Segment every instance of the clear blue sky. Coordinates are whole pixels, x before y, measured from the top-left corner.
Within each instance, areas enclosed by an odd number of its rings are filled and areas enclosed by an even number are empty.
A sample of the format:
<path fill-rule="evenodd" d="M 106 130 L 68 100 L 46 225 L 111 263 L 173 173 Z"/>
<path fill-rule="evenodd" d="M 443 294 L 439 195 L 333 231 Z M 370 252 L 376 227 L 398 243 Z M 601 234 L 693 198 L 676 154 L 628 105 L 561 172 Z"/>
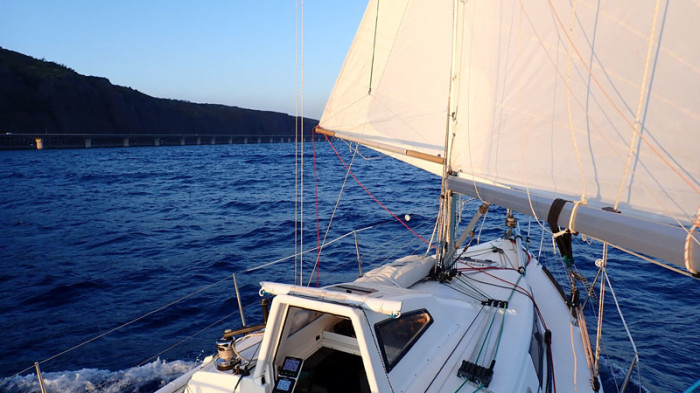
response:
<path fill-rule="evenodd" d="M 221 104 L 295 114 L 296 56 L 296 0 L 213 0 L 209 1 L 163 0 L 0 0 L 0 47 L 63 64 L 82 74 L 107 77 L 114 84 L 131 87 L 151 96 Z M 366 6 L 365 0 L 306 0 L 304 6 L 305 75 L 304 112 L 307 117 L 319 118 Z"/>

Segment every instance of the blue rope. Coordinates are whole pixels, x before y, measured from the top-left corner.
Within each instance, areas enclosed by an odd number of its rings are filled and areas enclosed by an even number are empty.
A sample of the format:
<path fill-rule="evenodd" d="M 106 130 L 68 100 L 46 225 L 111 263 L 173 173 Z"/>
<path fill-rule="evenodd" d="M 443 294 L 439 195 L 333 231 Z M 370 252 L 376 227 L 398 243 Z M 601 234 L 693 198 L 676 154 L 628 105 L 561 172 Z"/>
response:
<path fill-rule="evenodd" d="M 468 380 L 469 379 L 465 379 L 464 381 L 457 389 L 454 393 L 458 393 L 466 383 Z"/>
<path fill-rule="evenodd" d="M 691 386 L 682 393 L 690 393 L 694 391 L 699 387 L 700 387 L 700 379 L 697 381 Z"/>
<path fill-rule="evenodd" d="M 465 379 L 465 380 L 458 388 L 455 392 L 456 393 L 458 393 L 469 380 L 467 379 Z M 476 393 L 480 391 L 484 388 L 484 384 L 482 384 L 472 393 Z"/>

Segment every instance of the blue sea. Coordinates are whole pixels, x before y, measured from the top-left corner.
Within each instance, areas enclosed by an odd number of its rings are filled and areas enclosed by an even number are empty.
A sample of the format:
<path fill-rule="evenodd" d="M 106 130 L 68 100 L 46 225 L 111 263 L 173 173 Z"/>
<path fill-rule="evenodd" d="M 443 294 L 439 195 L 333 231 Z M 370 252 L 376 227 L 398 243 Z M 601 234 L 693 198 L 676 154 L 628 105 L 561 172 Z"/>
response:
<path fill-rule="evenodd" d="M 291 144 L 232 145 L 29 151 L 0 151 L 0 392 L 35 392 L 39 390 L 33 363 L 39 362 L 49 392 L 149 392 L 157 389 L 215 351 L 214 342 L 224 329 L 241 327 L 232 276 L 236 272 L 247 324 L 261 323 L 258 290 L 260 281 L 271 280 L 294 283 L 302 273 L 304 283 L 324 285 L 357 277 L 360 263 L 364 271 L 401 255 L 424 252 L 426 244 L 400 225 L 352 179 L 327 143 L 305 144 L 303 204 L 303 247 L 310 251 L 325 237 L 326 243 L 341 238 L 322 249 L 318 272 L 311 272 L 318 252 L 312 251 L 303 256 L 303 269 L 294 257 L 302 226 L 294 218 L 302 213 L 296 206 L 295 146 Z M 700 315 L 696 302 L 700 297 L 700 282 L 613 251 L 609 261 L 609 276 L 641 358 L 629 391 L 681 392 L 700 378 Z M 439 202 L 439 179 L 366 149 L 353 158 L 351 148 L 338 140 L 334 144 L 347 164 L 352 161 L 353 173 L 377 199 L 426 239 L 430 239 Z M 606 391 L 615 392 L 624 378 L 634 353 L 608 289 L 604 322 L 602 376 Z M 539 223 L 524 216 L 519 218 L 522 230 L 530 235 L 530 246 L 553 272 L 562 270 L 549 238 L 542 239 Z M 575 257 L 580 270 L 592 281 L 602 245 L 576 240 Z M 492 207 L 480 237 L 486 239 L 502 232 L 504 210 Z M 479 203 L 465 203 L 466 220 Z M 594 343 L 595 322 L 591 316 L 587 323 Z M 273 262 L 277 262 L 259 270 L 249 269 Z"/>

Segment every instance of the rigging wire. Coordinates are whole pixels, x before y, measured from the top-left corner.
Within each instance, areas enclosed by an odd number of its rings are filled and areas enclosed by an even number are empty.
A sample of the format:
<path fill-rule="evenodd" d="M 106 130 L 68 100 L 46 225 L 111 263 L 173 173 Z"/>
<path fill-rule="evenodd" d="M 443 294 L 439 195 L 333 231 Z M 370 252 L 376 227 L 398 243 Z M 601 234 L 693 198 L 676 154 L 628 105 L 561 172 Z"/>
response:
<path fill-rule="evenodd" d="M 399 237 L 405 236 L 404 232 L 367 251 L 369 253 L 375 255 L 381 252 L 383 252 L 387 245 L 391 245 L 392 252 L 380 259 L 366 265 L 370 270 L 391 260 L 395 260 L 394 254 L 395 255 L 402 251 L 407 250 L 410 245 L 415 243 L 420 240 L 412 236 L 410 240 L 400 245 L 396 245 L 395 243 Z M 335 272 L 343 268 L 348 265 L 357 263 L 356 259 L 348 261 L 327 269 L 328 272 Z M 405 255 L 413 255 L 419 250 L 415 248 L 403 253 Z M 421 228 L 427 224 L 423 224 L 415 228 L 416 229 Z M 373 227 L 376 227 L 383 224 L 377 224 Z"/>
<path fill-rule="evenodd" d="M 599 373 L 599 362 L 601 350 L 602 327 L 605 301 L 605 284 L 601 278 L 600 287 L 600 293 L 598 301 L 598 313 L 599 317 L 597 321 L 596 341 L 595 356 L 594 373 L 597 377 Z M 604 276 L 606 275 L 608 248 L 607 243 L 604 243 L 602 257 L 599 261 L 599 275 Z"/>
<path fill-rule="evenodd" d="M 606 90 L 602 85 L 598 79 L 593 73 L 590 67 L 587 65 L 580 52 L 574 43 L 572 38 L 566 31 L 559 15 L 551 0 L 549 0 L 549 4 L 556 21 L 563 33 L 571 43 L 573 49 L 587 73 L 591 75 L 592 79 L 603 95 L 610 104 L 613 109 L 620 115 L 622 120 L 632 129 L 636 131 L 637 129 L 635 125 L 614 102 Z M 700 194 L 700 188 L 697 186 L 675 166 L 671 164 L 653 144 L 643 135 L 639 133 L 638 138 L 646 144 L 649 148 L 665 165 L 675 173 L 698 194 Z M 529 17 L 523 8 L 522 11 L 534 32 L 535 30 Z M 539 40 L 541 38 L 537 36 Z"/>
<path fill-rule="evenodd" d="M 314 183 L 315 209 L 316 207 L 316 229 L 317 245 L 318 251 L 316 260 L 311 274 L 310 275 L 310 280 L 313 276 L 313 270 L 317 271 L 316 272 L 316 287 L 319 288 L 320 270 L 320 259 L 322 248 L 321 249 L 320 234 L 319 211 L 319 203 L 317 181 L 317 172 L 315 142 L 315 134 L 312 130 L 312 139 L 313 161 Z"/>
<path fill-rule="evenodd" d="M 614 290 L 608 276 L 607 271 L 603 270 L 602 274 L 606 281 L 615 302 L 616 307 L 622 323 L 633 349 L 635 358 L 632 360 L 637 362 L 637 368 L 639 372 L 639 354 L 635 343 L 619 305 L 619 303 Z"/>
<path fill-rule="evenodd" d="M 222 322 L 226 319 L 237 313 L 239 311 L 235 311 L 225 316 L 213 323 L 191 335 L 186 337 L 183 339 L 152 356 L 138 363 L 135 367 L 140 367 L 153 360 L 170 350 L 177 347 L 187 341 L 207 330 L 218 324 Z M 110 379 L 103 382 L 96 386 L 94 390 L 98 391 L 100 389 L 105 387 L 110 383 L 118 381 L 118 377 L 114 377 Z"/>
<path fill-rule="evenodd" d="M 186 337 L 174 344 L 162 350 L 156 354 L 140 362 L 137 366 L 142 366 L 170 350 L 180 345 L 196 336 L 209 329 L 221 323 L 238 312 L 237 310 L 230 313 L 219 319 L 213 323 Z M 254 303 L 247 305 L 250 306 L 258 303 Z"/>
<path fill-rule="evenodd" d="M 311 249 L 308 249 L 297 254 L 284 257 L 271 262 L 266 263 L 261 265 L 244 270 L 243 273 L 247 273 L 265 268 L 274 265 L 292 258 L 299 255 L 299 254 L 312 252 L 317 251 L 316 247 Z M 376 227 L 376 225 L 372 225 L 367 227 L 351 231 L 332 240 L 325 245 L 329 245 L 341 240 L 342 239 L 355 233 L 367 230 Z"/>
<path fill-rule="evenodd" d="M 164 305 L 126 322 L 116 327 L 73 346 L 52 356 L 38 362 L 39 364 L 43 364 L 66 354 L 124 328 L 183 301 L 214 287 L 230 280 L 230 276 L 227 276 L 213 283 L 204 286 L 186 295 L 172 301 Z M 287 260 L 298 257 L 300 253 L 295 254 L 267 263 L 244 270 L 242 273 L 248 273 L 278 264 Z M 351 231 L 332 240 L 326 243 L 326 246 L 337 242 L 354 233 L 371 229 L 382 224 L 378 224 Z M 32 365 L 14 374 L 15 377 L 35 367 Z M 306 253 L 316 251 L 316 247 L 303 252 Z M 248 308 L 258 303 L 251 303 L 243 308 Z M 172 348 L 170 347 L 160 353 L 162 353 Z M 197 336 L 201 331 L 192 335 Z M 202 330 L 208 329 L 212 325 Z M 239 311 L 231 313 L 234 314 Z M 179 343 L 173 347 L 181 344 Z"/>
<path fill-rule="evenodd" d="M 340 190 L 335 204 L 328 224 L 324 236 L 323 241 L 319 245 L 319 249 L 316 261 L 313 268 L 315 270 L 319 262 L 320 257 L 322 250 L 324 246 L 335 216 L 337 210 L 341 200 L 349 175 L 349 168 L 352 168 L 354 161 L 356 155 L 358 150 L 359 144 L 357 144 L 350 162 L 348 170 L 346 172 L 344 180 Z M 318 208 L 317 210 L 317 218 L 318 216 Z M 314 162 L 316 160 L 314 155 Z M 306 286 L 310 285 L 310 279 L 308 285 Z M 313 276 L 313 269 L 312 274 Z M 317 284 L 318 287 L 318 281 Z"/>
<path fill-rule="evenodd" d="M 476 239 L 476 243 L 479 244 L 480 244 L 480 237 L 488 214 L 488 210 L 484 213 L 478 234 Z"/>
<path fill-rule="evenodd" d="M 635 252 L 619 246 L 612 244 L 608 244 L 612 247 L 643 260 L 657 265 L 665 268 L 679 274 L 698 280 L 700 280 L 700 276 L 693 275 L 692 273 L 679 269 L 675 267 L 658 261 Z"/>
<path fill-rule="evenodd" d="M 300 33 L 300 69 L 297 75 L 300 76 L 300 123 L 301 131 L 300 154 L 300 237 L 299 235 L 300 250 L 299 254 L 300 258 L 299 263 L 299 284 L 303 283 L 303 242 L 304 238 L 303 234 L 304 224 L 303 226 L 304 218 L 303 206 L 304 194 L 304 0 L 299 0 L 299 5 Z"/>
<path fill-rule="evenodd" d="M 38 362 L 39 364 L 43 364 L 66 354 L 83 346 L 106 336 L 114 332 L 122 329 L 145 318 L 168 308 L 182 301 L 222 283 L 229 280 L 229 276 L 214 283 L 205 286 L 187 295 L 177 299 L 169 303 L 122 324 L 107 331 L 82 342 L 56 354 Z M 16 373 L 15 376 L 27 371 L 34 367 L 33 365 Z"/>
<path fill-rule="evenodd" d="M 368 157 L 363 154 L 359 149 L 360 143 L 358 142 L 350 142 L 344 139 L 338 139 L 348 147 L 349 151 L 353 151 L 357 149 L 357 150 L 356 154 L 362 158 L 363 160 L 368 161 L 376 160 L 386 158 L 386 155 L 382 154 L 379 154 L 375 156 Z"/>
<path fill-rule="evenodd" d="M 431 234 L 430 241 L 428 242 L 427 247 L 425 251 L 425 255 L 427 256 L 433 247 L 433 244 L 435 240 L 436 234 L 437 236 L 437 231 L 441 221 L 440 215 L 439 213 L 435 220 L 435 224 L 434 224 L 432 233 Z M 440 202 L 440 206 L 438 211 L 439 211 L 443 208 L 441 206 L 442 202 Z"/>
<path fill-rule="evenodd" d="M 383 264 L 392 259 L 396 259 L 394 256 L 411 245 L 415 243 L 420 240 L 414 236 L 411 237 L 411 239 L 400 246 L 397 246 L 393 243 L 400 237 L 405 236 L 405 232 L 401 234 L 399 234 L 374 248 L 374 250 L 378 250 L 390 246 L 393 251 L 384 258 L 366 266 L 371 269 L 382 264 Z M 418 252 L 420 248 L 420 244 L 410 252 L 404 254 L 412 254 Z M 413 228 L 417 230 L 429 224 L 425 223 Z"/>
<path fill-rule="evenodd" d="M 294 198 L 294 253 L 296 256 L 299 251 L 298 247 L 299 233 L 299 214 L 298 210 L 299 204 L 299 122 L 298 110 L 299 102 L 299 85 L 298 81 L 299 69 L 299 59 L 298 61 L 299 49 L 298 47 L 299 43 L 299 32 L 298 34 L 299 26 L 299 1 L 296 2 L 295 17 L 295 78 L 297 79 L 295 82 L 295 141 L 294 145 L 295 149 L 295 174 L 294 179 L 295 183 Z M 298 260 L 295 256 L 294 263 L 294 283 L 297 284 L 298 268 Z"/>
<path fill-rule="evenodd" d="M 161 355 L 179 346 L 195 337 L 221 323 L 226 319 L 239 312 L 235 311 L 223 317 L 211 324 L 188 336 L 148 358 L 139 363 L 135 367 L 140 367 L 155 359 Z M 96 386 L 95 390 L 98 390 L 111 382 L 117 382 L 119 378 L 112 378 Z M 243 307 L 244 309 L 248 309 L 253 306 L 257 306 L 258 302 L 253 302 Z M 261 342 L 259 342 L 250 346 L 239 350 L 242 352 L 254 346 L 260 346 Z M 260 334 L 258 333 L 253 333 L 250 335 L 256 334 Z"/>
<path fill-rule="evenodd" d="M 328 136 L 324 135 L 327 141 L 341 162 L 349 172 L 352 177 L 365 192 L 386 211 L 395 219 L 405 227 L 411 232 L 427 244 L 431 244 L 411 228 L 402 220 L 392 212 L 375 197 L 359 180 L 352 172 L 333 145 Z"/>
<path fill-rule="evenodd" d="M 636 126 L 633 122 L 626 117 L 622 109 L 615 103 L 610 95 L 603 87 L 601 83 L 593 73 L 591 68 L 586 64 L 578 49 L 569 35 L 559 15 L 550 0 L 549 5 L 556 20 L 563 33 L 572 44 L 572 47 L 587 73 L 614 110 L 629 127 L 634 130 Z M 682 173 L 683 169 L 673 165 L 648 139 L 645 135 L 639 135 L 639 139 L 657 156 L 662 163 L 671 170 L 695 192 L 700 195 L 700 187 L 694 184 L 690 178 Z M 532 31 L 557 74 L 562 81 L 565 81 L 565 77 L 556 65 L 555 61 L 547 51 L 547 46 L 538 34 L 534 24 L 524 6 L 521 4 L 521 11 Z M 670 214 L 666 215 L 671 218 L 683 229 L 687 231 L 684 224 L 677 218 Z M 534 211 L 528 188 L 527 193 L 532 215 L 537 219 L 537 215 Z M 585 112 L 585 107 L 579 100 L 574 97 L 577 105 Z M 600 131 L 600 127 L 593 122 L 594 129 Z M 602 70 L 603 75 L 607 76 L 606 70 Z M 696 243 L 700 245 L 700 240 L 695 239 Z M 665 209 L 663 204 L 659 203 L 659 206 Z M 650 193 L 652 197 L 656 198 L 654 194 Z M 642 185 L 647 190 L 651 189 Z"/>

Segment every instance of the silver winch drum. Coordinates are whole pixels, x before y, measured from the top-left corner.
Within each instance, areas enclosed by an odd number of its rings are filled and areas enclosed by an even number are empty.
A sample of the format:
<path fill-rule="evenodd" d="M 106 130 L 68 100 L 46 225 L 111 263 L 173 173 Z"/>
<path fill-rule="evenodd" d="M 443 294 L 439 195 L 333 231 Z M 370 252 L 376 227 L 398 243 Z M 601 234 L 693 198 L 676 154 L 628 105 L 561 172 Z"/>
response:
<path fill-rule="evenodd" d="M 217 358 L 215 361 L 216 368 L 221 371 L 228 371 L 233 369 L 235 365 L 239 363 L 239 361 L 237 360 L 226 360 L 221 358 Z"/>
<path fill-rule="evenodd" d="M 228 370 L 232 369 L 236 362 L 234 360 L 234 353 L 232 348 L 234 344 L 233 338 L 220 337 L 216 342 L 217 349 L 218 353 L 218 357 L 216 360 L 216 365 L 217 369 L 222 370 Z"/>

